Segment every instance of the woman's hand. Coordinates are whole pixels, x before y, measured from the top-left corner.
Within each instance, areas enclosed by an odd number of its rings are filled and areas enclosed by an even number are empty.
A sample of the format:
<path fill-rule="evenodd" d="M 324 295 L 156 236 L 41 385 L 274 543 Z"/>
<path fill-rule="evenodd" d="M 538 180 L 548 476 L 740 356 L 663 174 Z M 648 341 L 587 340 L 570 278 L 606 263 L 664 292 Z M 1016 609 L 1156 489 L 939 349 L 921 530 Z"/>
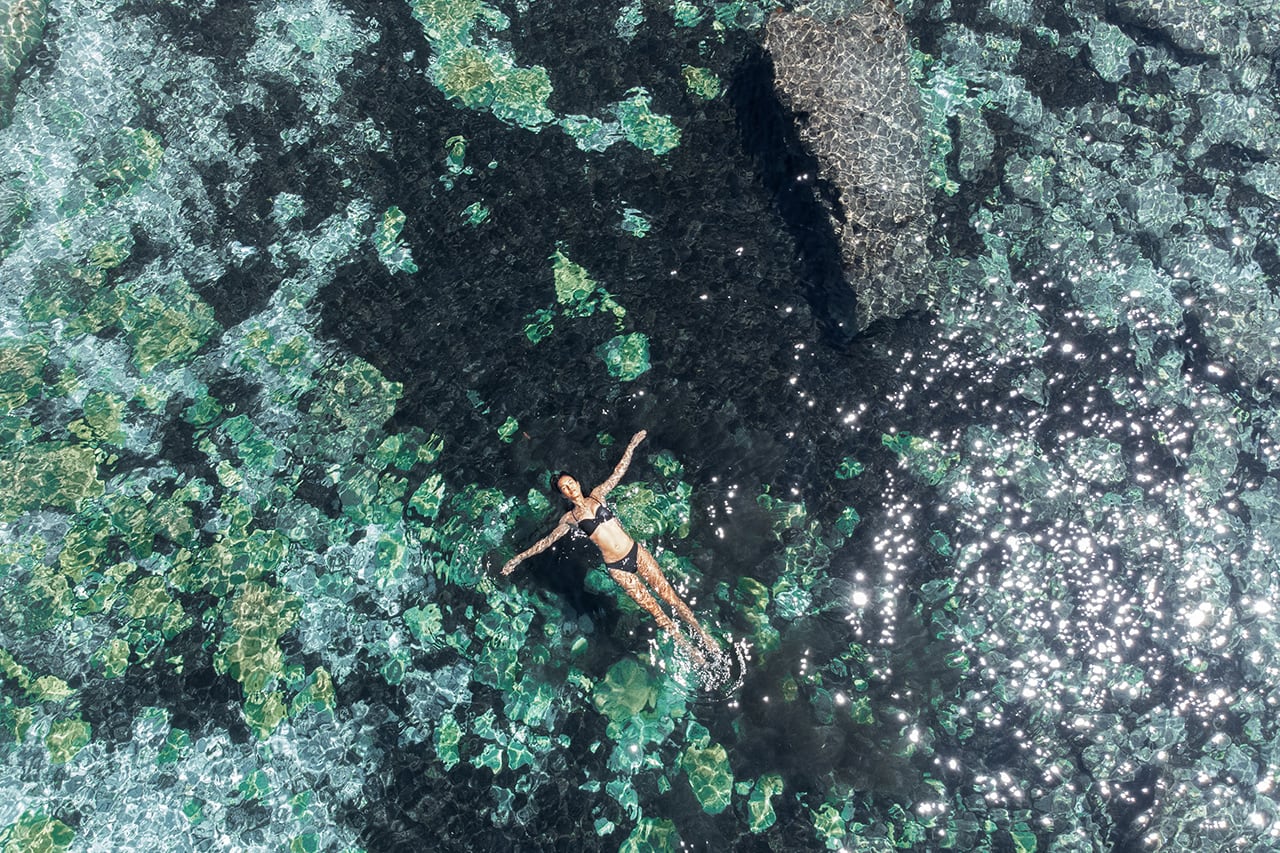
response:
<path fill-rule="evenodd" d="M 514 560 L 510 560 L 502 567 L 501 572 L 502 575 L 508 575 L 512 573 L 518 565 L 518 561 Z"/>
<path fill-rule="evenodd" d="M 630 443 L 632 447 L 635 447 L 647 437 L 647 430 L 641 428 L 633 437 Z"/>

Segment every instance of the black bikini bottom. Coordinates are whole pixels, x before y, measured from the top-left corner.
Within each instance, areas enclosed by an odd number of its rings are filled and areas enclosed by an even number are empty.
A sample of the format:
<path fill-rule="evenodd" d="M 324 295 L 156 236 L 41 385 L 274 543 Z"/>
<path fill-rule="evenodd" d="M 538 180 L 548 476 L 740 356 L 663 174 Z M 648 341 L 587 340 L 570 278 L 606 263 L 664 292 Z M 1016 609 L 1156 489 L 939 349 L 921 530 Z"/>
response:
<path fill-rule="evenodd" d="M 638 548 L 638 542 L 633 542 L 632 549 L 622 558 L 616 561 L 604 563 L 608 569 L 629 572 L 636 575 L 638 568 L 637 560 Z"/>

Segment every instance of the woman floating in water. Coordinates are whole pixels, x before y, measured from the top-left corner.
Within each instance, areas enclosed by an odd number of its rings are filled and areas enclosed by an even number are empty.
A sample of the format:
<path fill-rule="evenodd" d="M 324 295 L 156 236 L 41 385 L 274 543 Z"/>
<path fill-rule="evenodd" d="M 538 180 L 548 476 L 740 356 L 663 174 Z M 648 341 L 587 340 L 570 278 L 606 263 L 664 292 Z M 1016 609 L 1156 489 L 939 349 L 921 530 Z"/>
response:
<path fill-rule="evenodd" d="M 671 586 L 654 557 L 627 533 L 604 499 L 620 481 L 630 464 L 634 450 L 648 433 L 642 429 L 632 438 L 616 468 L 607 480 L 585 495 L 578 481 L 566 472 L 556 475 L 555 486 L 573 506 L 561 518 L 552 532 L 507 562 L 501 570 L 504 575 L 510 574 L 522 560 L 542 552 L 575 528 L 586 534 L 599 549 L 612 578 L 681 645 L 700 663 L 706 658 L 685 636 L 677 625 L 661 608 L 650 590 L 667 603 L 692 629 L 713 657 L 720 657 L 721 650 L 713 638 L 700 626 L 691 610 Z"/>

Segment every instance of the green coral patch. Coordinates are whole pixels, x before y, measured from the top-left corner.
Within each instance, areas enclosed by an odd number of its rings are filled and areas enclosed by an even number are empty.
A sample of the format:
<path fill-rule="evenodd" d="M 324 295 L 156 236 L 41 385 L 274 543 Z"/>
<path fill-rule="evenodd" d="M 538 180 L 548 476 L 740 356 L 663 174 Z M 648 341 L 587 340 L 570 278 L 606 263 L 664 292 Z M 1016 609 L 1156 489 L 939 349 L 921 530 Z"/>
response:
<path fill-rule="evenodd" d="M 681 138 L 680 130 L 669 117 L 652 111 L 650 94 L 644 89 L 637 87 L 627 92 L 628 97 L 614 105 L 614 111 L 620 124 L 624 138 L 636 147 L 656 155 L 666 154 L 679 145 Z"/>
<path fill-rule="evenodd" d="M 561 304 L 570 316 L 589 316 L 599 311 L 607 311 L 620 319 L 626 315 L 625 309 L 617 303 L 613 296 L 593 279 L 585 268 L 570 260 L 559 247 L 552 256 L 553 276 L 557 302 Z"/>
<path fill-rule="evenodd" d="M 623 723 L 645 710 L 653 707 L 657 697 L 657 690 L 646 668 L 632 658 L 624 658 L 609 669 L 605 677 L 596 684 L 592 700 L 597 710 L 609 718 L 612 723 Z"/>
<path fill-rule="evenodd" d="M 28 811 L 23 813 L 16 822 L 5 828 L 0 834 L 0 848 L 6 853 L 62 853 L 69 849 L 76 835 L 71 828 L 59 820 L 37 813 Z"/>
<path fill-rule="evenodd" d="M 760 833 L 772 826 L 776 821 L 777 817 L 771 802 L 771 798 L 783 792 L 783 780 L 779 774 L 765 774 L 758 779 L 753 788 L 747 803 L 750 831 L 754 833 Z"/>
<path fill-rule="evenodd" d="M 12 520 L 26 513 L 46 507 L 56 507 L 75 511 L 88 499 L 103 493 L 104 486 L 99 477 L 96 457 L 92 448 L 84 445 L 68 445 L 50 442 L 28 445 L 0 459 L 0 519 Z"/>
<path fill-rule="evenodd" d="M 63 764 L 73 759 L 91 740 L 91 730 L 89 724 L 78 718 L 54 721 L 44 741 L 49 751 L 50 761 L 55 764 Z"/>
<path fill-rule="evenodd" d="M 432 79 L 446 96 L 457 100 L 470 109 L 485 109 L 500 120 L 535 130 L 554 121 L 556 116 L 545 105 L 552 92 L 552 86 L 545 67 L 518 67 L 509 54 L 501 50 L 485 50 L 472 45 L 444 49 L 431 61 Z"/>
<path fill-rule="evenodd" d="M 133 359 L 140 372 L 145 375 L 162 363 L 187 361 L 218 328 L 211 308 L 196 295 L 183 278 L 172 278 L 157 285 L 138 282 L 125 288 L 125 306 L 120 322 L 133 349 Z"/>
<path fill-rule="evenodd" d="M 470 38 L 472 29 L 480 15 L 488 7 L 480 0 L 411 0 L 410 5 L 412 15 L 423 27 L 424 33 L 427 38 L 434 41 L 451 42 L 467 42 Z"/>
<path fill-rule="evenodd" d="M 710 814 L 718 814 L 728 807 L 732 794 L 733 778 L 725 748 L 719 744 L 712 744 L 705 748 L 691 748 L 686 750 L 681 760 L 681 765 L 687 776 L 691 789 L 704 810 Z"/>
<path fill-rule="evenodd" d="M 682 67 L 682 74 L 688 92 L 695 97 L 707 101 L 712 100 L 719 96 L 722 90 L 722 84 L 719 76 L 709 69 L 686 65 Z"/>
<path fill-rule="evenodd" d="M 598 348 L 597 353 L 604 362 L 610 375 L 622 381 L 632 381 L 650 369 L 649 339 L 642 333 L 636 332 L 628 334 L 615 336 Z"/>
<path fill-rule="evenodd" d="M 683 538 L 688 537 L 691 514 L 690 500 L 692 489 L 687 483 L 680 482 L 671 490 L 658 490 L 655 486 L 645 483 L 629 483 L 618 488 L 612 500 L 627 529 L 636 537 L 642 540 L 648 540 L 658 536 L 667 535 Z"/>
<path fill-rule="evenodd" d="M 36 338 L 30 338 L 21 343 L 0 345 L 0 411 L 6 412 L 21 406 L 38 394 L 43 383 L 42 373 L 47 360 L 47 350 Z"/>
<path fill-rule="evenodd" d="M 828 803 L 811 813 L 816 837 L 828 850 L 834 850 L 842 847 L 846 831 L 846 827 L 839 811 L 832 804 Z"/>
<path fill-rule="evenodd" d="M 416 273 L 419 269 L 408 248 L 399 239 L 407 219 L 406 215 L 397 206 L 391 206 L 385 211 L 372 236 L 372 241 L 382 263 L 392 272 Z"/>
<path fill-rule="evenodd" d="M 437 755 L 443 763 L 446 770 L 450 770 L 460 762 L 459 746 L 461 742 L 462 732 L 457 720 L 451 712 L 447 712 L 441 719 L 435 733 L 435 746 Z"/>
<path fill-rule="evenodd" d="M 564 305 L 573 305 L 585 301 L 594 291 L 597 285 L 585 268 L 570 259 L 558 248 L 552 257 L 553 267 L 553 276 L 557 301 Z"/>
<path fill-rule="evenodd" d="M 620 227 L 622 231 L 637 238 L 644 238 L 650 232 L 652 225 L 651 220 L 638 209 L 627 207 L 622 210 Z"/>
<path fill-rule="evenodd" d="M 122 417 L 124 410 L 124 403 L 112 395 L 101 391 L 94 391 L 87 395 L 82 407 L 82 417 L 68 424 L 68 431 L 86 443 L 119 445 L 123 443 L 125 435 L 122 429 Z"/>
<path fill-rule="evenodd" d="M 283 653 L 278 644 L 279 639 L 297 618 L 299 604 L 296 598 L 287 592 L 261 581 L 250 580 L 244 583 L 230 609 L 230 625 L 223 638 L 223 643 L 214 658 L 215 669 L 220 673 L 227 673 L 240 682 L 246 693 L 259 695 L 271 689 L 283 672 Z M 260 704 L 264 711 L 268 703 L 265 697 Z"/>
<path fill-rule="evenodd" d="M 642 818 L 630 834 L 618 848 L 619 853 L 669 853 L 682 847 L 674 822 L 664 819 Z"/>

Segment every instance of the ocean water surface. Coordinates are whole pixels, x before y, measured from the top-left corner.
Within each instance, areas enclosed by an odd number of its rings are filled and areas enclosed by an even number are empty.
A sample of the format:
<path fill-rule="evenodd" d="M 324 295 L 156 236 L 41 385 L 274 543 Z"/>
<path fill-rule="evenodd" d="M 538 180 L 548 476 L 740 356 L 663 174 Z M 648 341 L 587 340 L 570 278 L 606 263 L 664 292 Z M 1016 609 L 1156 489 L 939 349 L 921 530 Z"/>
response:
<path fill-rule="evenodd" d="M 494 0 L 0 1 L 0 846 L 7 850 L 717 850 L 1202 851 L 1280 849 L 1280 481 L 1280 84 L 1280 5 L 1273 1 L 849 0 L 784 9 L 767 2 Z M 571 538 L 504 579 L 496 568 L 546 532 L 561 510 L 548 478 L 562 468 L 594 486 L 639 428 L 649 432 L 613 502 L 716 634 L 744 651 L 728 684 L 704 685 L 601 569 L 595 550 Z"/>

